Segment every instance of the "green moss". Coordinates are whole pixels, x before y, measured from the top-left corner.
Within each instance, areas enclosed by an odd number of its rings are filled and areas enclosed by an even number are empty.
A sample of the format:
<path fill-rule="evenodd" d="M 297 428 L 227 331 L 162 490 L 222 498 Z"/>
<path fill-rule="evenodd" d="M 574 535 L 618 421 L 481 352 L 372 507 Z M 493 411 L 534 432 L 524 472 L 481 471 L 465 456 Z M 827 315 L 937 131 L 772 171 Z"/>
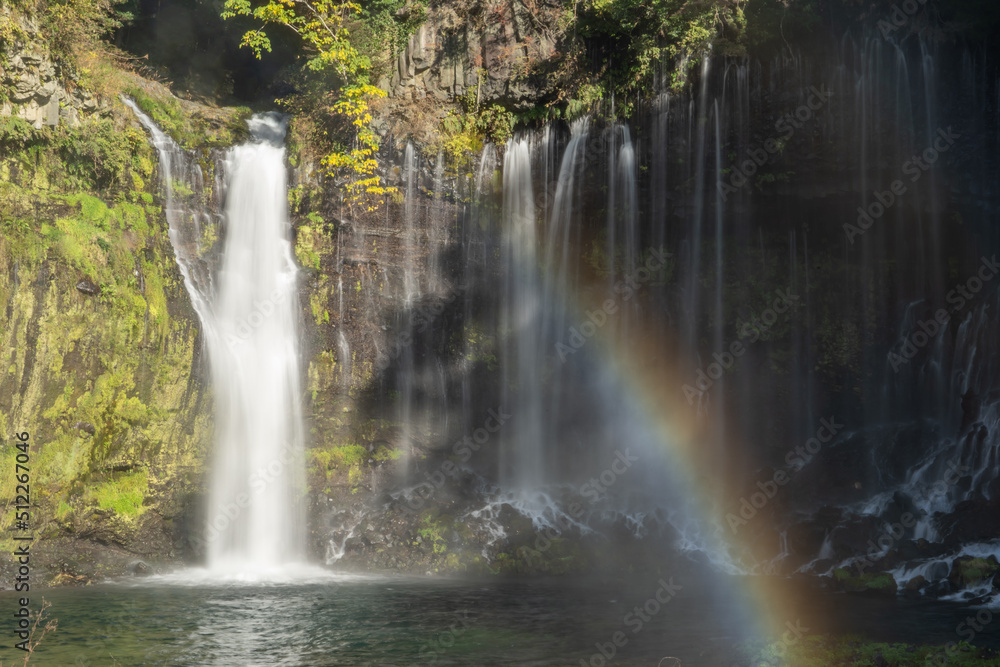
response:
<path fill-rule="evenodd" d="M 995 556 L 987 558 L 978 558 L 960 559 L 956 561 L 955 565 L 957 578 L 963 585 L 967 586 L 982 582 L 991 577 L 998 571 L 998 562 Z"/>
<path fill-rule="evenodd" d="M 71 506 L 64 501 L 61 500 L 55 512 L 55 517 L 60 520 L 67 518 L 73 511 Z"/>
<path fill-rule="evenodd" d="M 372 456 L 373 456 L 374 460 L 380 462 L 395 461 L 402 457 L 403 453 L 402 449 L 391 449 L 383 445 L 379 445 L 376 449 Z"/>
<path fill-rule="evenodd" d="M 0 352 L 7 361 L 0 377 L 0 395 L 17 396 L 19 414 L 45 436 L 45 444 L 32 454 L 33 482 L 37 485 L 38 521 L 88 516 L 88 509 L 103 508 L 131 518 L 140 514 L 145 477 L 107 476 L 110 468 L 128 469 L 143 461 L 151 478 L 171 480 L 178 470 L 198 465 L 212 426 L 190 395 L 196 328 L 171 321 L 168 304 L 184 297 L 173 262 L 164 219 L 154 197 L 156 156 L 144 133 L 131 126 L 132 120 L 116 116 L 87 120 L 80 128 L 61 127 L 23 133 L 16 125 L 7 127 L 0 153 L 0 261 L 7 269 L 16 264 L 27 279 L 0 286 L 0 294 L 9 305 L 0 337 Z M 100 295 L 86 295 L 73 288 L 83 277 L 99 285 Z M 0 490 L 5 490 L 14 465 L 0 458 Z M 0 529 L 9 526 L 9 517 L 1 518 Z"/>
<path fill-rule="evenodd" d="M 313 227 L 309 225 L 302 225 L 296 229 L 296 239 L 295 252 L 301 266 L 319 271 L 321 258 L 319 247 L 320 236 L 318 231 Z M 318 304 L 313 308 L 319 308 Z"/>
<path fill-rule="evenodd" d="M 451 176 L 466 176 L 471 178 L 471 173 L 476 158 L 482 150 L 483 141 L 485 136 L 477 121 L 477 116 L 473 113 L 460 113 L 456 110 L 452 110 L 442 121 L 439 134 L 440 140 L 438 144 L 428 147 L 432 152 L 436 149 L 440 150 L 445 159 L 446 175 Z"/>
<path fill-rule="evenodd" d="M 847 568 L 838 568 L 833 573 L 833 578 L 841 588 L 847 592 L 858 593 L 869 593 L 891 595 L 895 595 L 898 586 L 890 573 L 865 573 L 855 576 Z"/>
<path fill-rule="evenodd" d="M 420 527 L 417 532 L 424 545 L 428 546 L 434 555 L 443 555 L 447 550 L 449 539 L 454 527 L 454 521 L 452 517 L 446 514 L 442 514 L 436 510 L 432 509 L 421 512 Z"/>
<path fill-rule="evenodd" d="M 189 150 L 229 146 L 242 141 L 247 135 L 245 120 L 252 114 L 251 109 L 244 107 L 236 107 L 219 110 L 220 118 L 210 118 L 197 114 L 186 112 L 179 99 L 166 92 L 160 93 L 153 92 L 137 85 L 127 85 L 123 92 L 131 97 L 139 108 L 157 123 L 159 127 L 179 144 Z"/>
<path fill-rule="evenodd" d="M 111 510 L 123 517 L 135 518 L 141 515 L 145 510 L 143 503 L 148 486 L 148 479 L 145 471 L 115 475 L 111 480 L 89 486 L 87 494 L 88 500 L 102 509 Z"/>
<path fill-rule="evenodd" d="M 309 454 L 314 463 L 325 470 L 344 470 L 363 465 L 369 457 L 369 453 L 362 445 L 346 445 L 327 449 L 309 449 Z"/>

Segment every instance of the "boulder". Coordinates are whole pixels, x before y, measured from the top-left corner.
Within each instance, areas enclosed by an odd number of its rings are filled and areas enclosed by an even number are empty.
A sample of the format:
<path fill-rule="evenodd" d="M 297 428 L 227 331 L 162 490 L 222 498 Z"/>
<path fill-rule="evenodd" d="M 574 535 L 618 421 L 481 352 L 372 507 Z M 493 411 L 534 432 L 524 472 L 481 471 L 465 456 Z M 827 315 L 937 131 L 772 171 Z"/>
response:
<path fill-rule="evenodd" d="M 992 555 L 987 558 L 980 558 L 969 556 L 963 556 L 954 560 L 948 577 L 948 581 L 952 588 L 956 590 L 982 584 L 987 581 L 991 582 L 1000 568 L 996 555 Z"/>
<path fill-rule="evenodd" d="M 99 286 L 88 279 L 83 279 L 76 284 L 76 289 L 85 294 L 92 296 L 99 295 L 101 291 Z"/>
<path fill-rule="evenodd" d="M 839 568 L 833 572 L 833 581 L 836 588 L 847 593 L 889 597 L 895 597 L 898 587 L 892 575 L 888 573 L 865 573 L 858 575 L 853 574 L 846 568 Z"/>

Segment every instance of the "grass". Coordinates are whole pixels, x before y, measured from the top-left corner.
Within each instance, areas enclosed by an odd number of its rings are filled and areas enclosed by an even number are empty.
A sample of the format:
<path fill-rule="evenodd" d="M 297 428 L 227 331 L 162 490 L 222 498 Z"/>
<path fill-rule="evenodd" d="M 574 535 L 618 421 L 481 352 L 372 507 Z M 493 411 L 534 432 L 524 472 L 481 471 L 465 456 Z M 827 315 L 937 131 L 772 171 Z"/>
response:
<path fill-rule="evenodd" d="M 352 467 L 360 466 L 366 462 L 369 457 L 367 449 L 359 445 L 352 444 L 326 449 L 310 449 L 309 453 L 315 464 L 323 470 L 345 470 Z"/>
<path fill-rule="evenodd" d="M 124 474 L 116 474 L 111 480 L 90 486 L 87 493 L 90 501 L 105 510 L 110 510 L 123 517 L 136 518 L 144 512 L 145 508 L 143 504 L 148 487 L 148 478 L 145 471 Z"/>
<path fill-rule="evenodd" d="M 989 558 L 973 558 L 966 560 L 959 560 L 957 564 L 959 577 L 965 586 L 978 583 L 983 581 L 994 575 L 998 569 L 998 563 L 996 557 L 994 556 Z"/>

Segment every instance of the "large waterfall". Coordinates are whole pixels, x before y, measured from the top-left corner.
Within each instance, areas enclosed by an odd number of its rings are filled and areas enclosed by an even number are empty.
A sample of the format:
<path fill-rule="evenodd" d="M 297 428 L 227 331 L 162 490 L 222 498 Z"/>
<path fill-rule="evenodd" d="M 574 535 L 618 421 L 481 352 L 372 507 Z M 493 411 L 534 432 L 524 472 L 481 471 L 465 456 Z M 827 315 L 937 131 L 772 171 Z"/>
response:
<path fill-rule="evenodd" d="M 868 33 L 836 40 L 825 52 L 783 52 L 769 61 L 716 57 L 703 61 L 690 92 L 665 92 L 636 110 L 629 124 L 596 115 L 521 131 L 501 146 L 486 145 L 465 178 L 441 179 L 442 161 L 408 141 L 394 158 L 405 198 L 396 211 L 402 268 L 378 289 L 398 294 L 397 321 L 460 300 L 392 360 L 391 386 L 401 399 L 385 416 L 401 420 L 417 456 L 406 475 L 408 503 L 436 478 L 434 454 L 457 453 L 486 501 L 462 521 L 490 520 L 513 508 L 544 528 L 578 503 L 581 531 L 607 529 L 635 540 L 657 537 L 731 571 L 825 572 L 865 553 L 870 528 L 908 511 L 921 517 L 904 539 L 938 541 L 950 555 L 980 540 L 957 529 L 936 532 L 962 503 L 991 501 L 997 485 L 995 359 L 982 353 L 996 326 L 995 297 L 967 298 L 936 337 L 923 330 L 954 284 L 979 271 L 981 247 L 995 245 L 996 194 L 990 141 L 972 144 L 971 135 L 997 131 L 986 104 L 996 93 L 975 55 L 914 38 L 900 45 Z M 787 488 L 745 527 L 739 526 L 741 505 L 779 472 L 793 477 Z M 441 200 L 464 203 L 448 209 L 460 234 L 445 242 L 420 233 L 420 210 L 441 211 Z M 642 459 L 622 483 L 588 487 L 628 447 Z M 361 289 L 352 306 L 374 323 L 384 316 Z M 489 410 L 500 406 L 510 422 L 487 435 Z M 793 451 L 826 437 L 815 464 Z M 686 477 L 677 460 L 699 459 L 699 471 Z M 941 485 L 957 464 L 962 482 Z M 712 499 L 692 500 L 685 481 Z M 347 330 L 352 350 L 365 336 Z M 475 447 L 450 447 L 476 435 Z M 353 544 L 343 531 L 337 553 Z M 962 78 L 948 79 L 958 60 Z M 345 265 L 344 276 L 364 273 Z"/>
<path fill-rule="evenodd" d="M 303 557 L 302 515 L 295 498 L 302 467 L 302 446 L 297 318 L 296 271 L 289 235 L 283 142 L 285 122 L 275 116 L 258 116 L 249 121 L 253 142 L 232 149 L 227 159 L 229 182 L 226 205 L 226 240 L 215 303 L 217 335 L 208 341 L 216 397 L 219 434 L 209 510 L 209 535 L 218 530 L 219 537 L 209 543 L 209 567 L 224 569 L 272 568 Z"/>
<path fill-rule="evenodd" d="M 191 300 L 201 320 L 215 398 L 217 431 L 206 523 L 205 548 L 209 569 L 228 576 L 260 576 L 274 573 L 292 563 L 304 560 L 304 511 L 298 499 L 303 495 L 303 440 L 301 424 L 297 278 L 288 222 L 284 141 L 286 119 L 278 114 L 255 115 L 249 122 L 250 142 L 230 149 L 220 164 L 218 191 L 225 194 L 221 220 L 216 220 L 201 198 L 207 197 L 199 167 L 136 106 L 127 101 L 149 132 L 159 153 L 171 242 Z"/>
<path fill-rule="evenodd" d="M 371 418 L 359 442 L 403 457 L 390 481 L 370 456 L 372 501 L 364 506 L 330 491 L 317 523 L 326 526 L 331 563 L 387 538 L 386 508 L 454 502 L 455 521 L 477 526 L 485 560 L 514 545 L 502 524 L 515 513 L 531 519 L 535 529 L 676 547 L 730 572 L 825 572 L 863 557 L 872 528 L 906 511 L 920 516 L 903 539 L 939 542 L 941 552 L 992 549 L 957 513 L 967 503 L 995 502 L 997 490 L 995 359 L 979 362 L 997 328 L 994 296 L 964 301 L 938 336 L 926 331 L 935 309 L 948 304 L 948 283 L 979 270 L 977 240 L 993 245 L 996 186 L 967 165 L 996 161 L 968 139 L 961 89 L 988 98 L 968 53 L 936 52 L 923 42 L 898 46 L 869 35 L 844 39 L 828 57 L 785 52 L 770 61 L 706 58 L 691 94 L 665 92 L 638 109 L 630 124 L 591 115 L 518 133 L 502 146 L 484 145 L 478 163 L 454 172 L 439 149 L 426 155 L 410 140 L 386 150 L 401 197 L 368 220 L 342 211 L 336 222 L 336 255 L 317 280 L 336 296 L 335 317 L 311 329 L 338 361 L 336 383 L 317 372 L 318 384 L 337 388 L 337 400 L 311 398 L 310 410 L 338 429 L 345 412 Z M 209 563 L 228 570 L 267 568 L 304 557 L 300 495 L 302 443 L 295 269 L 286 215 L 281 119 L 255 116 L 250 143 L 230 150 L 207 187 L 196 164 L 141 115 L 160 152 L 174 252 L 203 325 L 217 403 L 218 437 L 207 528 Z M 755 523 L 740 511 L 779 472 L 792 480 Z M 962 82 L 945 81 L 937 63 L 958 56 L 967 64 Z M 897 571 L 901 582 L 944 558 L 920 554 Z M 913 155 L 931 150 L 937 164 L 913 168 Z M 794 454 L 796 445 L 815 446 L 821 463 Z M 213 208 L 200 202 L 211 189 L 226 200 Z M 325 441 L 332 448 L 360 435 L 357 430 Z M 955 103 L 927 92 L 955 89 Z M 960 199 L 948 187 L 979 194 Z M 355 474 L 350 495 L 364 487 Z"/>

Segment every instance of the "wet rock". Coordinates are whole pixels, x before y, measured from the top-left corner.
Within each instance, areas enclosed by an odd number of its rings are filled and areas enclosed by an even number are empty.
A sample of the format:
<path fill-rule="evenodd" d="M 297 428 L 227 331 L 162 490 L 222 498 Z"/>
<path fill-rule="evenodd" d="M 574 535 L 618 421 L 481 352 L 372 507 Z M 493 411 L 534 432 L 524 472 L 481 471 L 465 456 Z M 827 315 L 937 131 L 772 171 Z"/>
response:
<path fill-rule="evenodd" d="M 1000 515 L 1000 498 L 987 499 L 982 498 L 960 502 L 951 513 L 946 515 L 940 514 L 935 515 L 935 520 L 942 535 L 942 543 L 949 547 L 957 547 L 965 543 L 989 541 L 1000 536 L 1000 523 L 995 518 Z"/>
<path fill-rule="evenodd" d="M 927 585 L 923 591 L 923 593 L 926 597 L 937 598 L 947 595 L 953 592 L 952 589 L 947 580 L 942 580 L 940 581 L 932 581 Z"/>
<path fill-rule="evenodd" d="M 899 544 L 898 549 L 901 558 L 908 561 L 923 560 L 940 557 L 948 551 L 948 548 L 941 544 L 930 542 L 924 539 L 917 540 L 904 540 Z"/>
<path fill-rule="evenodd" d="M 811 570 L 812 572 L 821 573 L 828 571 L 837 562 L 832 559 L 826 558 L 815 561 L 812 565 Z"/>
<path fill-rule="evenodd" d="M 949 585 L 955 590 L 981 584 L 986 581 L 992 581 L 1000 568 L 996 555 L 992 555 L 987 558 L 978 558 L 970 556 L 963 556 L 954 560 L 948 578 Z"/>
<path fill-rule="evenodd" d="M 896 581 L 890 573 L 866 573 L 856 576 L 849 570 L 845 568 L 839 568 L 833 572 L 833 582 L 837 589 L 848 593 L 890 597 L 895 597 L 898 588 Z"/>
<path fill-rule="evenodd" d="M 926 577 L 931 581 L 938 581 L 945 580 L 948 576 L 950 569 L 946 561 L 938 561 L 928 567 Z"/>
<path fill-rule="evenodd" d="M 77 283 L 75 287 L 79 291 L 85 294 L 93 296 L 100 294 L 100 287 L 88 279 L 84 279 Z"/>
<path fill-rule="evenodd" d="M 960 427 L 960 432 L 965 432 L 966 429 L 979 419 L 982 403 L 981 399 L 977 393 L 970 389 L 961 398 L 962 420 Z"/>
<path fill-rule="evenodd" d="M 59 573 L 48 582 L 49 587 L 79 586 L 89 584 L 89 579 L 83 575 L 76 575 L 65 573 Z"/>
<path fill-rule="evenodd" d="M 97 432 L 93 424 L 89 423 L 90 422 L 77 421 L 71 427 L 82 431 L 92 436 Z"/>
<path fill-rule="evenodd" d="M 140 560 L 136 560 L 129 564 L 127 569 L 128 573 L 134 576 L 148 576 L 153 574 L 153 568 L 146 563 Z"/>
<path fill-rule="evenodd" d="M 919 575 L 906 582 L 905 586 L 905 590 L 912 593 L 914 592 L 918 592 L 927 585 L 927 580 L 923 575 Z"/>

